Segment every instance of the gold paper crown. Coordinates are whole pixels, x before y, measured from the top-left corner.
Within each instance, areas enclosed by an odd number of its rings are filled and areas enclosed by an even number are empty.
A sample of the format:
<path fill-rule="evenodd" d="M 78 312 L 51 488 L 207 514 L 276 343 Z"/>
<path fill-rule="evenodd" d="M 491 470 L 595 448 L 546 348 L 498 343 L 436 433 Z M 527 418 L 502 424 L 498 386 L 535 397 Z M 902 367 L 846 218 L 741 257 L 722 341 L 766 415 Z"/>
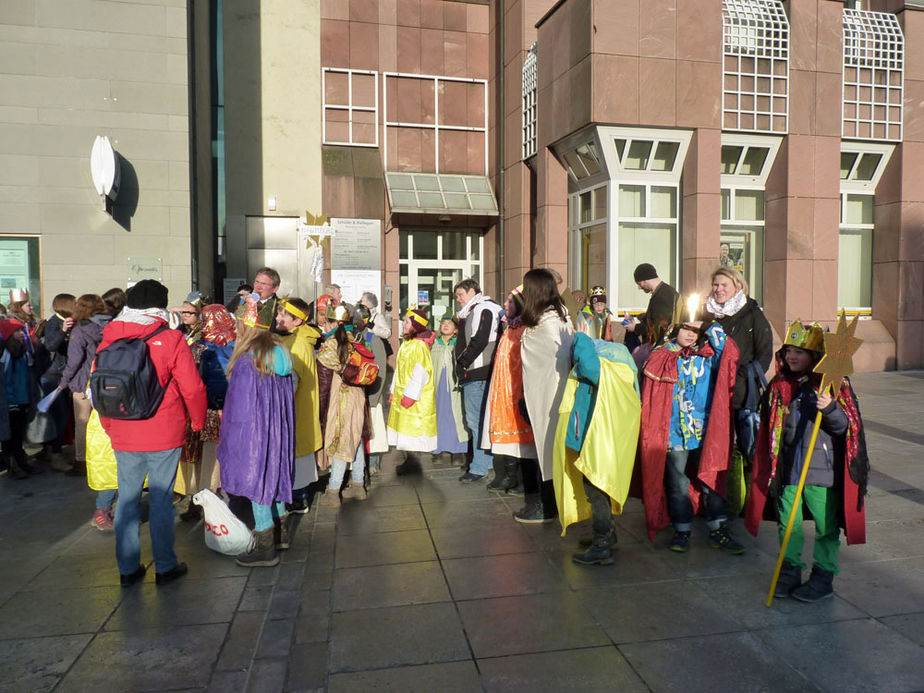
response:
<path fill-rule="evenodd" d="M 821 326 L 816 323 L 809 325 L 803 325 L 800 319 L 796 319 L 788 328 L 784 342 L 784 346 L 793 346 L 798 348 L 823 354 L 825 353 L 824 332 Z"/>
<path fill-rule="evenodd" d="M 606 291 L 604 287 L 600 286 L 594 286 L 591 290 L 590 297 L 606 297 Z"/>
<path fill-rule="evenodd" d="M 350 322 L 350 317 L 349 311 L 344 304 L 335 305 L 335 306 L 328 303 L 326 313 L 327 320 L 332 320 L 338 322 Z"/>

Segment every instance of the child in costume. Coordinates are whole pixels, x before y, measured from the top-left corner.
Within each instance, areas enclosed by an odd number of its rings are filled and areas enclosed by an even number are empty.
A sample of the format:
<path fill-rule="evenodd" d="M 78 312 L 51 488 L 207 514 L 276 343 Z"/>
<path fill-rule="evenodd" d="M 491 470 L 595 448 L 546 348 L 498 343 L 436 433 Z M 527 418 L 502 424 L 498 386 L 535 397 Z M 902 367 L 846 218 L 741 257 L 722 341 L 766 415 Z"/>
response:
<path fill-rule="evenodd" d="M 585 332 L 592 339 L 599 339 L 607 341 L 613 341 L 612 324 L 612 313 L 607 307 L 607 297 L 605 288 L 601 286 L 594 286 L 591 291 L 590 297 L 587 305 L 582 308 L 575 320 L 575 328 Z"/>
<path fill-rule="evenodd" d="M 315 453 L 323 444 L 320 425 L 318 394 L 318 382 L 315 349 L 321 334 L 320 330 L 309 323 L 310 306 L 300 298 L 291 297 L 280 300 L 275 323 L 282 342 L 290 351 L 293 361 L 293 371 L 296 377 L 295 388 L 295 454 L 293 488 L 293 500 L 288 511 L 303 515 L 309 510 L 308 485 L 319 480 Z"/>
<path fill-rule="evenodd" d="M 438 425 L 437 444 L 434 454 L 444 455 L 449 458 L 446 462 L 451 463 L 453 457 L 463 459 L 459 466 L 464 465 L 464 456 L 468 449 L 469 436 L 465 426 L 461 390 L 456 377 L 453 354 L 458 330 L 457 323 L 451 314 L 447 314 L 440 320 L 439 333 L 430 349 L 435 383 L 435 399 Z"/>
<path fill-rule="evenodd" d="M 593 539 L 580 542 L 587 550 L 572 556 L 573 562 L 582 565 L 613 564 L 613 547 L 617 541 L 613 515 L 621 513 L 628 494 L 635 460 L 641 410 L 638 391 L 636 364 L 625 345 L 590 338 L 585 332 L 578 332 L 574 338 L 572 355 L 573 365 L 559 411 L 560 415 L 556 432 L 554 477 L 556 497 L 563 534 L 570 524 L 592 518 Z"/>
<path fill-rule="evenodd" d="M 862 423 L 857 400 L 846 377 L 835 399 L 828 390 L 819 394 L 816 390 L 822 377 L 812 371 L 824 354 L 823 329 L 817 325 L 804 326 L 797 320 L 788 328 L 784 345 L 776 355 L 777 373 L 770 383 L 762 408 L 751 488 L 746 517 L 747 529 L 756 536 L 761 519 L 777 519 L 781 541 L 791 511 L 817 413 L 821 411 L 821 421 L 805 484 L 774 595 L 778 598 L 792 597 L 803 602 L 815 602 L 833 595 L 833 578 L 838 572 L 839 533 L 842 521 L 848 544 L 865 543 L 865 513 L 864 502 L 869 466 Z M 802 585 L 803 508 L 807 508 L 815 522 L 814 562 L 809 580 Z"/>
<path fill-rule="evenodd" d="M 388 444 L 384 413 L 384 399 L 388 365 L 387 361 L 390 350 L 388 343 L 380 334 L 376 325 L 372 311 L 364 302 L 355 305 L 353 322 L 354 326 L 355 343 L 363 344 L 373 356 L 378 372 L 375 382 L 365 387 L 368 409 L 368 427 L 369 435 L 366 445 L 368 463 L 369 481 L 381 471 L 381 455 L 388 451 Z M 390 336 L 390 327 L 387 332 Z"/>
<path fill-rule="evenodd" d="M 710 545 L 732 554 L 742 554 L 745 548 L 728 533 L 725 496 L 725 479 L 732 452 L 733 426 L 731 402 L 739 353 L 733 340 L 728 340 L 720 324 L 691 321 L 682 323 L 675 328 L 668 343 L 652 351 L 644 367 L 642 380 L 641 477 L 649 540 L 654 541 L 656 531 L 671 523 L 675 530 L 669 549 L 684 553 L 688 548 L 694 510 L 701 496 L 706 514 Z"/>
<path fill-rule="evenodd" d="M 389 443 L 400 450 L 420 452 L 432 452 L 438 445 L 437 419 L 432 359 L 429 346 L 434 334 L 427 329 L 428 320 L 424 311 L 417 309 L 409 309 L 404 319 L 402 343 L 397 354 L 395 372 L 391 388 L 391 404 L 387 424 Z"/>
<path fill-rule="evenodd" d="M 523 397 L 522 361 L 520 351 L 521 338 L 525 328 L 520 318 L 523 307 L 522 286 L 518 286 L 508 295 L 504 304 L 505 314 L 501 321 L 505 328 L 497 347 L 484 420 L 485 426 L 481 438 L 483 446 L 493 454 L 495 477 L 487 486 L 489 491 L 512 492 L 520 486 L 520 468 L 526 459 L 534 463 L 538 458 L 532 429 L 523 414 L 526 405 L 521 408 Z"/>
<path fill-rule="evenodd" d="M 324 431 L 324 448 L 331 463 L 331 472 L 327 487 L 320 501 L 325 505 L 336 507 L 341 496 L 341 490 L 347 466 L 351 466 L 351 481 L 349 486 L 343 489 L 342 498 L 366 499 L 365 481 L 366 395 L 363 386 L 350 384 L 344 375 L 353 349 L 354 330 L 353 317 L 346 305 L 328 303 L 327 312 L 328 326 L 335 325 L 335 329 L 329 333 L 319 349 L 318 362 L 331 372 L 326 425 Z"/>
<path fill-rule="evenodd" d="M 252 301 L 244 319 L 238 322 L 235 346 L 228 366 L 229 382 L 224 404 L 217 454 L 221 467 L 221 487 L 229 493 L 246 497 L 251 501 L 255 523 L 252 548 L 235 559 L 242 566 L 273 566 L 279 563 L 276 543 L 284 543 L 285 503 L 291 503 L 295 438 L 294 431 L 294 406 L 291 356 L 275 335 L 257 324 L 257 315 Z"/>

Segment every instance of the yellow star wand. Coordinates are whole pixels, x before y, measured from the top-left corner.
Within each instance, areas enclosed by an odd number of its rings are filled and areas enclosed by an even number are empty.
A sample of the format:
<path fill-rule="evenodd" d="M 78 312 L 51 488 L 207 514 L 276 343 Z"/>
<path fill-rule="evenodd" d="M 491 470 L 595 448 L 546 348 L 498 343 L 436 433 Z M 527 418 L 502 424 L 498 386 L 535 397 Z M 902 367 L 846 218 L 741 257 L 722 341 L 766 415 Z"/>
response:
<path fill-rule="evenodd" d="M 845 377 L 854 373 L 852 358 L 864 340 L 854 337 L 857 321 L 856 315 L 848 326 L 844 310 L 839 317 L 835 333 L 824 333 L 825 354 L 813 370 L 823 375 L 818 390 L 818 395 L 830 388 L 835 399 Z M 818 409 L 808 449 L 803 462 L 794 500 L 782 540 L 779 554 L 766 603 L 767 607 L 771 606 L 798 508 L 800 503 L 807 475 L 822 419 L 822 412 Z"/>

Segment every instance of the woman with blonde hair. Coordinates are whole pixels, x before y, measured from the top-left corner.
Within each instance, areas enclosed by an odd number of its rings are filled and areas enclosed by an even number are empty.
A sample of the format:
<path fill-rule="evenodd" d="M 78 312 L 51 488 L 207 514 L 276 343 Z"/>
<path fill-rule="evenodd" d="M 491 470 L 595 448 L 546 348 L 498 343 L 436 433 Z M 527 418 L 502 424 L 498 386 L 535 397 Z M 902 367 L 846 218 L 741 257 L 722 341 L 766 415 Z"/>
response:
<path fill-rule="evenodd" d="M 284 503 L 291 502 L 294 455 L 294 408 L 291 355 L 267 329 L 255 325 L 256 313 L 252 309 L 245 319 L 237 323 L 237 338 L 228 366 L 229 382 L 224 404 L 217 454 L 221 467 L 221 487 L 229 493 L 246 497 L 251 501 L 255 523 L 251 550 L 238 556 L 235 561 L 242 566 L 272 566 L 280 563 L 276 548 L 288 548 Z"/>
<path fill-rule="evenodd" d="M 758 422 L 757 404 L 761 393 L 761 382 L 771 362 L 773 355 L 773 339 L 770 325 L 757 301 L 748 296 L 748 286 L 742 274 L 734 267 L 720 266 L 711 275 L 712 292 L 706 302 L 706 311 L 721 325 L 727 336 L 732 338 L 738 346 L 740 354 L 738 363 L 732 404 L 735 411 L 737 440 L 737 445 L 746 461 L 752 460 Z"/>

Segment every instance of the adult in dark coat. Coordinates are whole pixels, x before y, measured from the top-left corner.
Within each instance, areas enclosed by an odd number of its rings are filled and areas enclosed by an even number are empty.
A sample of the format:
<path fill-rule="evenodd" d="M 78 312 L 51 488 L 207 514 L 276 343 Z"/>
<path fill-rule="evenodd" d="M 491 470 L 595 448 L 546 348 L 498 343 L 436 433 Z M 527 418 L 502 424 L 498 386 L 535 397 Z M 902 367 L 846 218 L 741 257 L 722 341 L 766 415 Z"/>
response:
<path fill-rule="evenodd" d="M 757 405 L 760 395 L 760 375 L 767 372 L 773 357 L 773 339 L 770 325 L 758 303 L 747 295 L 747 286 L 740 272 L 732 267 L 719 267 L 712 275 L 711 281 L 713 290 L 706 303 L 706 310 L 721 324 L 727 335 L 736 341 L 739 351 L 739 357 L 732 406 L 735 411 L 738 448 L 747 460 L 752 460 L 757 428 Z"/>
<path fill-rule="evenodd" d="M 633 276 L 638 288 L 651 296 L 645 313 L 635 319 L 626 312 L 624 323 L 626 331 L 625 344 L 633 355 L 640 372 L 645 361 L 653 348 L 661 343 L 674 320 L 675 307 L 679 298 L 678 292 L 671 286 L 659 278 L 656 268 L 648 263 L 642 263 L 635 268 Z"/>

